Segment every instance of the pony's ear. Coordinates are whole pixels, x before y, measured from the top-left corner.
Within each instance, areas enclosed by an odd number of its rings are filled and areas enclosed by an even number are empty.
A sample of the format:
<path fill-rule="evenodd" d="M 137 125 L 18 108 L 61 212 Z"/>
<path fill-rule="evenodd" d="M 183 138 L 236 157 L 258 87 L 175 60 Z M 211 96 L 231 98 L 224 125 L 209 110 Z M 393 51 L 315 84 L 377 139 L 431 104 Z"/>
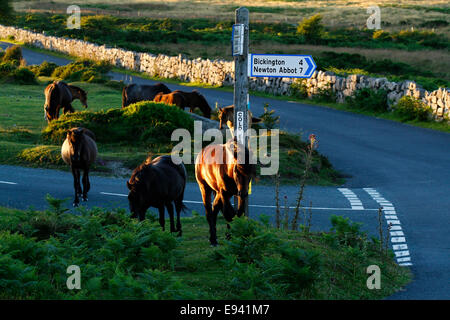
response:
<path fill-rule="evenodd" d="M 253 117 L 252 118 L 252 123 L 258 123 L 262 122 L 262 119 L 261 118 Z"/>

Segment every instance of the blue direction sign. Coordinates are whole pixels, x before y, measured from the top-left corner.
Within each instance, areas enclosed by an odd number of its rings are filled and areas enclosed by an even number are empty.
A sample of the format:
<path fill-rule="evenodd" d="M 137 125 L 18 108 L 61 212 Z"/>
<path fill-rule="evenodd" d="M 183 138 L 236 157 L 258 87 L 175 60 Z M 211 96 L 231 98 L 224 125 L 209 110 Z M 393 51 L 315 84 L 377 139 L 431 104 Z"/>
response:
<path fill-rule="evenodd" d="M 248 65 L 249 70 L 248 75 L 252 77 L 278 77 L 301 78 L 310 78 L 317 67 L 311 55 L 286 55 L 264 54 L 249 54 Z"/>

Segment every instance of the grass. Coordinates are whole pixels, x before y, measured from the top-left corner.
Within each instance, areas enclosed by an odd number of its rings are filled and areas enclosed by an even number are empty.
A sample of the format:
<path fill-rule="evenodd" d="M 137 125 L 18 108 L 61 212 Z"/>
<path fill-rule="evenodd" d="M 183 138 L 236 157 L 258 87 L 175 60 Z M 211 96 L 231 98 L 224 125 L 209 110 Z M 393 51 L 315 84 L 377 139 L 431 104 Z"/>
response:
<path fill-rule="evenodd" d="M 368 239 L 364 233 L 351 227 L 351 223 L 337 217 L 332 218 L 340 221 L 340 227 L 348 231 L 345 235 L 341 229 L 315 233 L 275 229 L 265 223 L 252 220 L 238 219 L 231 224 L 232 240 L 227 242 L 224 238 L 226 226 L 221 215 L 218 219 L 217 228 L 219 247 L 211 249 L 208 239 L 208 225 L 205 218 L 194 212 L 192 217 L 182 218 L 183 236 L 178 239 L 166 232 L 161 232 L 155 214 L 150 214 L 144 223 L 130 218 L 124 210 L 80 210 L 80 215 L 67 214 L 62 206 L 63 201 L 48 197 L 51 208 L 45 212 L 19 210 L 0 207 L 0 249 L 1 299 L 234 299 L 381 299 L 392 294 L 407 284 L 411 279 L 410 270 L 394 264 L 392 252 L 379 251 L 377 239 Z M 79 265 L 82 272 L 82 290 L 66 290 L 66 267 L 73 264 Z M 381 290 L 369 290 L 366 285 L 367 276 L 366 269 L 369 265 L 378 265 L 381 270 Z M 356 243 L 347 242 L 352 238 Z"/>

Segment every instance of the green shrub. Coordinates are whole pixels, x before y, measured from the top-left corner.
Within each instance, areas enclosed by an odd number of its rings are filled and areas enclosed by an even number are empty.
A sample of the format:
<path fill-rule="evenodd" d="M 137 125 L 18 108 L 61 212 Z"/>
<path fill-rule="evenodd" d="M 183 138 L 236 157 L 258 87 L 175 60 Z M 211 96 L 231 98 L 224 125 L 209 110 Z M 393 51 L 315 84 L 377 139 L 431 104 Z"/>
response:
<path fill-rule="evenodd" d="M 403 96 L 393 108 L 394 112 L 401 117 L 404 121 L 415 120 L 422 121 L 426 121 L 430 120 L 432 112 L 431 108 L 421 101 L 414 98 L 410 96 Z"/>
<path fill-rule="evenodd" d="M 362 247 L 367 239 L 367 235 L 360 231 L 361 223 L 350 222 L 349 218 L 345 218 L 341 216 L 332 215 L 330 219 L 332 226 L 331 231 L 334 232 L 335 239 L 338 245 L 343 246 L 349 246 L 353 248 L 362 248 Z"/>
<path fill-rule="evenodd" d="M 305 37 L 305 39 L 314 43 L 318 41 L 321 37 L 324 31 L 324 27 L 322 23 L 322 16 L 319 14 L 317 14 L 313 16 L 312 17 L 303 19 L 301 23 L 300 22 L 297 28 L 297 33 Z"/>
<path fill-rule="evenodd" d="M 290 87 L 291 89 L 291 95 L 297 98 L 303 99 L 308 97 L 306 82 L 304 79 L 296 79 L 296 80 L 292 82 Z"/>
<path fill-rule="evenodd" d="M 36 84 L 37 82 L 35 75 L 32 71 L 27 68 L 22 67 L 14 70 L 11 74 L 12 77 L 16 83 L 21 84 Z"/>
<path fill-rule="evenodd" d="M 275 111 L 276 110 L 269 110 L 269 106 L 267 102 L 264 106 L 264 112 L 260 117 L 265 128 L 269 129 L 273 129 L 277 127 L 279 124 L 279 116 L 275 116 L 273 115 Z"/>
<path fill-rule="evenodd" d="M 9 75 L 15 70 L 16 70 L 17 66 L 10 62 L 4 62 L 0 63 L 0 75 L 1 77 L 5 77 Z"/>
<path fill-rule="evenodd" d="M 109 80 L 106 74 L 110 71 L 112 67 L 108 63 L 103 61 L 99 62 L 95 62 L 90 60 L 85 59 L 81 59 L 64 66 L 55 67 L 51 75 L 51 76 L 56 78 L 72 82 L 79 81 L 103 83 Z"/>
<path fill-rule="evenodd" d="M 8 47 L 5 52 L 2 59 L 3 62 L 10 62 L 17 66 L 21 65 L 20 64 L 20 61 L 23 59 L 21 47 L 16 45 L 13 46 L 9 47 Z"/>
<path fill-rule="evenodd" d="M 100 209 L 87 210 L 80 209 L 80 215 L 69 214 L 62 207 L 62 201 L 47 196 L 51 209 L 43 212 L 24 211 L 20 212 L 0 210 L 0 298 L 5 299 L 135 299 L 194 299 L 199 297 L 171 274 L 177 254 L 178 240 L 168 232 L 161 232 L 159 225 L 152 224 L 147 221 L 140 223 L 131 218 L 122 210 L 109 211 Z M 73 264 L 78 265 L 82 272 L 82 290 L 67 290 L 66 283 L 67 277 L 66 268 Z M 11 230 L 3 230 L 6 224 Z"/>
<path fill-rule="evenodd" d="M 173 131 L 178 128 L 185 128 L 193 133 L 193 120 L 189 115 L 176 106 L 171 106 L 153 102 L 143 101 L 129 106 L 125 108 L 110 109 L 105 111 L 103 110 L 96 112 L 90 111 L 86 111 L 63 115 L 57 120 L 53 121 L 44 129 L 42 133 L 44 140 L 60 143 L 64 141 L 68 129 L 79 126 L 87 128 L 93 131 L 96 135 L 97 141 L 107 143 L 115 142 L 120 143 L 159 143 L 170 142 L 170 138 Z"/>
<path fill-rule="evenodd" d="M 63 161 L 61 157 L 61 148 L 58 146 L 48 146 L 43 145 L 25 149 L 18 154 L 17 157 L 18 159 L 23 161 L 32 163 L 42 165 L 50 164 L 59 165 L 63 164 Z"/>
<path fill-rule="evenodd" d="M 373 111 L 378 112 L 385 112 L 388 110 L 387 97 L 387 92 L 384 90 L 374 90 L 367 88 L 363 88 L 356 91 L 353 97 L 347 97 L 346 101 L 351 108 Z"/>
<path fill-rule="evenodd" d="M 225 253 L 237 256 L 238 262 L 243 262 L 250 263 L 261 259 L 264 254 L 275 244 L 274 235 L 268 231 L 262 226 L 260 222 L 243 217 L 241 218 L 235 218 L 233 221 L 231 231 L 231 240 L 227 242 Z"/>
<path fill-rule="evenodd" d="M 37 76 L 51 76 L 54 71 L 58 66 L 58 65 L 52 62 L 45 61 L 41 63 L 41 65 L 32 66 L 31 69 L 35 74 Z"/>

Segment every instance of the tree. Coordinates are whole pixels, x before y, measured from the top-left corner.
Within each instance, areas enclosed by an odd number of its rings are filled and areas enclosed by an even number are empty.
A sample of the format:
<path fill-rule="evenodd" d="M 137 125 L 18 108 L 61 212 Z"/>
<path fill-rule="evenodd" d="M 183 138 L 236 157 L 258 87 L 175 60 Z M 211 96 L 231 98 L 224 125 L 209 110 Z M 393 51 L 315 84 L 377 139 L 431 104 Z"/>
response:
<path fill-rule="evenodd" d="M 297 28 L 297 33 L 303 36 L 304 36 L 307 41 L 315 43 L 316 42 L 320 39 L 324 31 L 324 27 L 322 23 L 322 16 L 319 14 L 317 14 L 313 16 L 312 17 L 303 19 L 299 24 Z"/>

